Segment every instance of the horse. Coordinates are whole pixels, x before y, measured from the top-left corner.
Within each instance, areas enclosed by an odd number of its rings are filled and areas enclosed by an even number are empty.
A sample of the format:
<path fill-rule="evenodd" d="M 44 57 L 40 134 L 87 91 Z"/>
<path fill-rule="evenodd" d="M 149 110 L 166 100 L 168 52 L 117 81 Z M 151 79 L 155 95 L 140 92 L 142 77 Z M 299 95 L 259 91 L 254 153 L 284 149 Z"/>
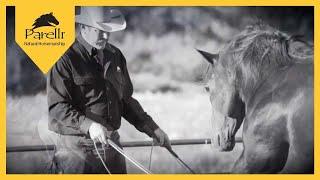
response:
<path fill-rule="evenodd" d="M 215 148 L 221 151 L 231 151 L 235 145 L 235 134 L 243 123 L 242 137 L 243 141 L 243 151 L 233 166 L 231 173 L 314 173 L 314 128 L 313 123 L 314 119 L 313 96 L 313 46 L 298 36 L 290 36 L 267 25 L 261 24 L 256 24 L 247 27 L 239 34 L 223 47 L 218 54 L 198 50 L 209 63 L 204 79 L 205 87 L 209 94 L 212 107 L 212 116 L 213 136 L 212 142 Z"/>
<path fill-rule="evenodd" d="M 43 26 L 50 26 L 59 25 L 59 21 L 54 17 L 52 12 L 47 14 L 42 15 L 38 18 L 35 21 L 32 26 L 33 26 L 32 30 Z"/>

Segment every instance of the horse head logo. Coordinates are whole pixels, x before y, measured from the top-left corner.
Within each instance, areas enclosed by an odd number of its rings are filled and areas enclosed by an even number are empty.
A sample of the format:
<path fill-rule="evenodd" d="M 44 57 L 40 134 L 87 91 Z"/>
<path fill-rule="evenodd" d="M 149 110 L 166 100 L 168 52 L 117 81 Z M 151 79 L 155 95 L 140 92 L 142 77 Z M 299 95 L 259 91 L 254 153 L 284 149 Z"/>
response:
<path fill-rule="evenodd" d="M 32 26 L 34 27 L 31 29 L 35 29 L 43 26 L 54 26 L 59 24 L 59 21 L 54 17 L 52 12 L 47 14 L 42 15 L 38 18 L 35 21 Z"/>

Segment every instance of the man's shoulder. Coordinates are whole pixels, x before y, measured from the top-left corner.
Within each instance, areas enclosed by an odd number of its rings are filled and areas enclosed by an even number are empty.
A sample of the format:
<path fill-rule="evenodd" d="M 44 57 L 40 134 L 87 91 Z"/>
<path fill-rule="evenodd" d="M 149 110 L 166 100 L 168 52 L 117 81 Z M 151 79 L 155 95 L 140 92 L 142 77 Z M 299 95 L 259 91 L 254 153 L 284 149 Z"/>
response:
<path fill-rule="evenodd" d="M 106 45 L 110 47 L 106 47 L 105 49 L 110 52 L 117 56 L 119 58 L 116 58 L 123 62 L 126 63 L 126 60 L 121 50 L 116 46 L 112 44 L 110 44 Z"/>
<path fill-rule="evenodd" d="M 55 67 L 64 68 L 69 68 L 71 63 L 72 56 L 75 56 L 75 53 L 73 49 L 73 44 L 72 46 L 68 48 L 66 52 L 61 56 L 55 64 Z"/>
<path fill-rule="evenodd" d="M 116 50 L 120 50 L 117 46 L 111 43 L 108 43 L 108 45 L 109 45 Z"/>
<path fill-rule="evenodd" d="M 70 59 L 70 53 L 68 49 L 59 59 L 56 63 L 56 65 L 60 66 L 61 65 L 65 65 L 69 63 Z"/>
<path fill-rule="evenodd" d="M 108 43 L 105 48 L 105 50 L 109 51 L 113 53 L 121 53 L 121 50 L 116 46 L 110 43 Z"/>
<path fill-rule="evenodd" d="M 76 42 L 70 46 L 57 62 L 58 63 L 70 63 L 72 59 L 73 59 L 77 56 L 78 56 L 80 50 L 78 50 L 79 48 L 77 42 Z"/>

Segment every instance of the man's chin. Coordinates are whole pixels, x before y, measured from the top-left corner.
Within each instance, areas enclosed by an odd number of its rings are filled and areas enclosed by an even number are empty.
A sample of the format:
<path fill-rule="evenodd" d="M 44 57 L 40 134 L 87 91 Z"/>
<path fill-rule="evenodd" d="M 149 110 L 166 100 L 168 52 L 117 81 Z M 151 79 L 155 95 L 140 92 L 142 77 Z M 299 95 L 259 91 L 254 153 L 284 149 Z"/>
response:
<path fill-rule="evenodd" d="M 94 48 L 98 49 L 96 50 L 100 50 L 104 48 L 105 47 L 99 46 L 98 46 Z"/>
<path fill-rule="evenodd" d="M 100 49 L 104 49 L 106 47 L 106 43 L 97 43 L 93 46 L 97 49 L 100 50 Z"/>

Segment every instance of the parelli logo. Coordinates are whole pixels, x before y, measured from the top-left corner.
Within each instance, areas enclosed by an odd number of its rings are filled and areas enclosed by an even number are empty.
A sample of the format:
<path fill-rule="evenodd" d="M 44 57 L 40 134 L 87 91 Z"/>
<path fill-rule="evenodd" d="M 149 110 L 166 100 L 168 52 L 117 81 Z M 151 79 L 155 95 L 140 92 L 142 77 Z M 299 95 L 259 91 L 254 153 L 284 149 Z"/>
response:
<path fill-rule="evenodd" d="M 16 6 L 15 17 L 15 39 L 17 43 L 30 58 L 39 68 L 43 73 L 47 73 L 49 70 L 55 63 L 66 51 L 75 40 L 75 17 L 74 4 L 66 2 L 62 5 L 54 1 L 48 1 L 45 3 L 37 3 L 39 4 L 28 3 L 24 5 Z"/>
<path fill-rule="evenodd" d="M 53 14 L 52 12 L 50 13 L 41 15 L 40 17 L 35 20 L 32 26 L 34 26 L 33 27 L 29 29 L 25 29 L 25 39 L 29 39 L 31 38 L 40 40 L 49 39 L 64 39 L 65 32 L 64 32 L 59 28 L 57 28 L 57 25 L 59 25 L 59 22 Z M 40 28 L 42 27 L 51 27 L 49 28 Z"/>

